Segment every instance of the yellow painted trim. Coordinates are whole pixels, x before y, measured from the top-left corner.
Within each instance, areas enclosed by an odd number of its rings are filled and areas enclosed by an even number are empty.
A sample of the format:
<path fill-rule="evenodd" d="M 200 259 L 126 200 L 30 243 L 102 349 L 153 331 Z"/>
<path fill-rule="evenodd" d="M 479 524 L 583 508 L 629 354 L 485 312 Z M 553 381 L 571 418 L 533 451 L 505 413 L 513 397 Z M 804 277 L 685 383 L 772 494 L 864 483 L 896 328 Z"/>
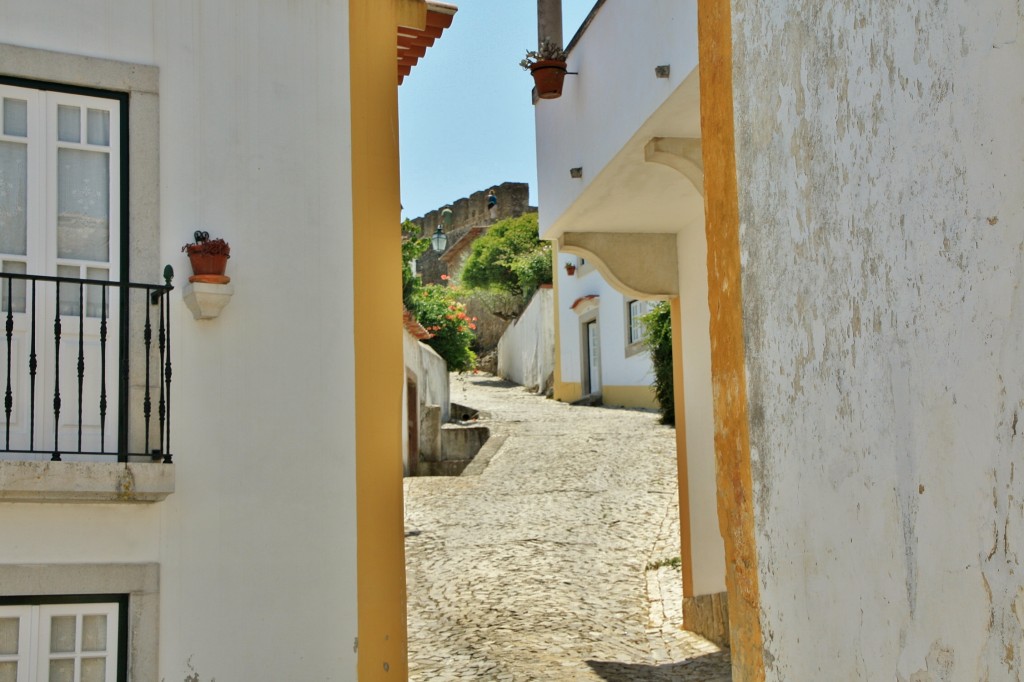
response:
<path fill-rule="evenodd" d="M 763 682 L 765 677 L 754 514 L 744 345 L 737 171 L 735 153 L 731 0 L 698 0 L 698 42 L 705 195 L 706 230 L 708 249 L 709 304 L 711 312 L 712 371 L 719 520 L 725 543 L 728 599 L 733 675 L 735 682 Z"/>
<path fill-rule="evenodd" d="M 672 331 L 673 373 L 673 400 L 674 404 L 678 486 L 679 498 L 681 567 L 684 597 L 694 597 L 692 540 L 688 478 L 688 461 L 687 456 L 683 357 L 682 344 L 681 305 L 679 297 L 670 299 L 670 315 Z"/>
<path fill-rule="evenodd" d="M 630 408 L 657 409 L 658 405 L 652 386 L 602 385 L 602 403 L 609 406 L 618 406 Z"/>
<path fill-rule="evenodd" d="M 552 262 L 555 321 L 555 362 L 553 395 L 554 399 L 564 402 L 575 402 L 583 397 L 582 386 L 580 382 L 562 382 L 561 347 L 561 317 L 559 305 L 560 300 L 558 270 L 560 266 L 558 244 L 555 240 L 552 244 Z"/>
<path fill-rule="evenodd" d="M 360 681 L 408 679 L 402 466 L 402 409 L 401 392 L 404 380 L 400 262 L 400 215 L 396 41 L 398 18 L 409 21 L 418 9 L 426 22 L 426 6 L 422 0 L 349 0 L 349 40 L 352 154 L 352 189 L 356 429 L 358 648 L 358 677 Z"/>
<path fill-rule="evenodd" d="M 579 382 L 556 382 L 555 387 L 555 391 L 554 398 L 560 401 L 571 403 L 581 399 L 583 397 L 582 384 Z"/>

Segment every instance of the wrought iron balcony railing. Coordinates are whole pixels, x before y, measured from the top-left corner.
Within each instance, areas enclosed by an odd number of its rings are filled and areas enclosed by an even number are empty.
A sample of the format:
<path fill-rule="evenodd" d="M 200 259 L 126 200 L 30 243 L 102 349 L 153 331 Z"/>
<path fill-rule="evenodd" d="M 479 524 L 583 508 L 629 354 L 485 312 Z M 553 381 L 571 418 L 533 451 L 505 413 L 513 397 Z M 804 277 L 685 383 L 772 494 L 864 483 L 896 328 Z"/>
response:
<path fill-rule="evenodd" d="M 0 460 L 91 460 L 116 457 L 118 462 L 139 461 L 139 457 L 171 463 L 170 436 L 171 335 L 168 299 L 173 273 L 167 266 L 164 285 L 7 273 L 0 273 L 0 313 L 5 321 L 5 374 L 0 374 L 0 388 L 4 395 L 0 426 Z"/>

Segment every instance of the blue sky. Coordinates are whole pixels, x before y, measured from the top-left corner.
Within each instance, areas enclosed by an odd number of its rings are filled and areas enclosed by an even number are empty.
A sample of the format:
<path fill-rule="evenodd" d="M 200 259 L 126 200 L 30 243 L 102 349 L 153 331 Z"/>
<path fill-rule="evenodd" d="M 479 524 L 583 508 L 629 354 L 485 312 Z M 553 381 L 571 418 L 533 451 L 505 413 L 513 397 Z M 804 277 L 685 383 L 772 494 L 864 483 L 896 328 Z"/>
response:
<path fill-rule="evenodd" d="M 413 69 L 399 89 L 403 218 L 414 218 L 450 202 L 508 180 L 529 183 L 532 203 L 536 206 L 536 163 L 533 110 L 531 102 L 532 79 L 518 64 L 528 49 L 536 49 L 536 0 L 451 0 L 460 7 L 452 24 Z M 568 42 L 594 4 L 595 0 L 563 0 L 563 41 Z"/>

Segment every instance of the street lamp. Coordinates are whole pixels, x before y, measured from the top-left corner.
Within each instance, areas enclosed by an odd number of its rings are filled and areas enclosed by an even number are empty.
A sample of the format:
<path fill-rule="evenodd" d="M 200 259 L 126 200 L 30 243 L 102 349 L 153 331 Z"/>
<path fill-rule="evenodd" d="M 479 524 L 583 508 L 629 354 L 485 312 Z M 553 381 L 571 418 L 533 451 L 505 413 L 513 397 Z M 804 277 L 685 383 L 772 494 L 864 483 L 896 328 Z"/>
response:
<path fill-rule="evenodd" d="M 441 225 L 438 225 L 434 233 L 430 239 L 433 251 L 439 253 L 445 251 L 448 239 L 442 230 Z"/>

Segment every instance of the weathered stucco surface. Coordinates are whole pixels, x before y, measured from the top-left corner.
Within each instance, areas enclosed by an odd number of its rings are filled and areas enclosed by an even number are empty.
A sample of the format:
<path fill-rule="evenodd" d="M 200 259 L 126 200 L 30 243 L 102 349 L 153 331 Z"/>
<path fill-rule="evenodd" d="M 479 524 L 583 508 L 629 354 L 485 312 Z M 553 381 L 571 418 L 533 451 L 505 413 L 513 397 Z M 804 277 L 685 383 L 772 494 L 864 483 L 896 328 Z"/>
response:
<path fill-rule="evenodd" d="M 733 65 L 740 244 L 754 507 L 766 679 L 772 680 L 853 679 L 898 681 L 1020 679 L 1024 676 L 1024 604 L 1019 554 L 1024 550 L 1024 471 L 1017 473 L 1024 437 L 1024 155 L 1024 2 L 1014 0 L 865 3 L 851 0 L 732 0 Z"/>

